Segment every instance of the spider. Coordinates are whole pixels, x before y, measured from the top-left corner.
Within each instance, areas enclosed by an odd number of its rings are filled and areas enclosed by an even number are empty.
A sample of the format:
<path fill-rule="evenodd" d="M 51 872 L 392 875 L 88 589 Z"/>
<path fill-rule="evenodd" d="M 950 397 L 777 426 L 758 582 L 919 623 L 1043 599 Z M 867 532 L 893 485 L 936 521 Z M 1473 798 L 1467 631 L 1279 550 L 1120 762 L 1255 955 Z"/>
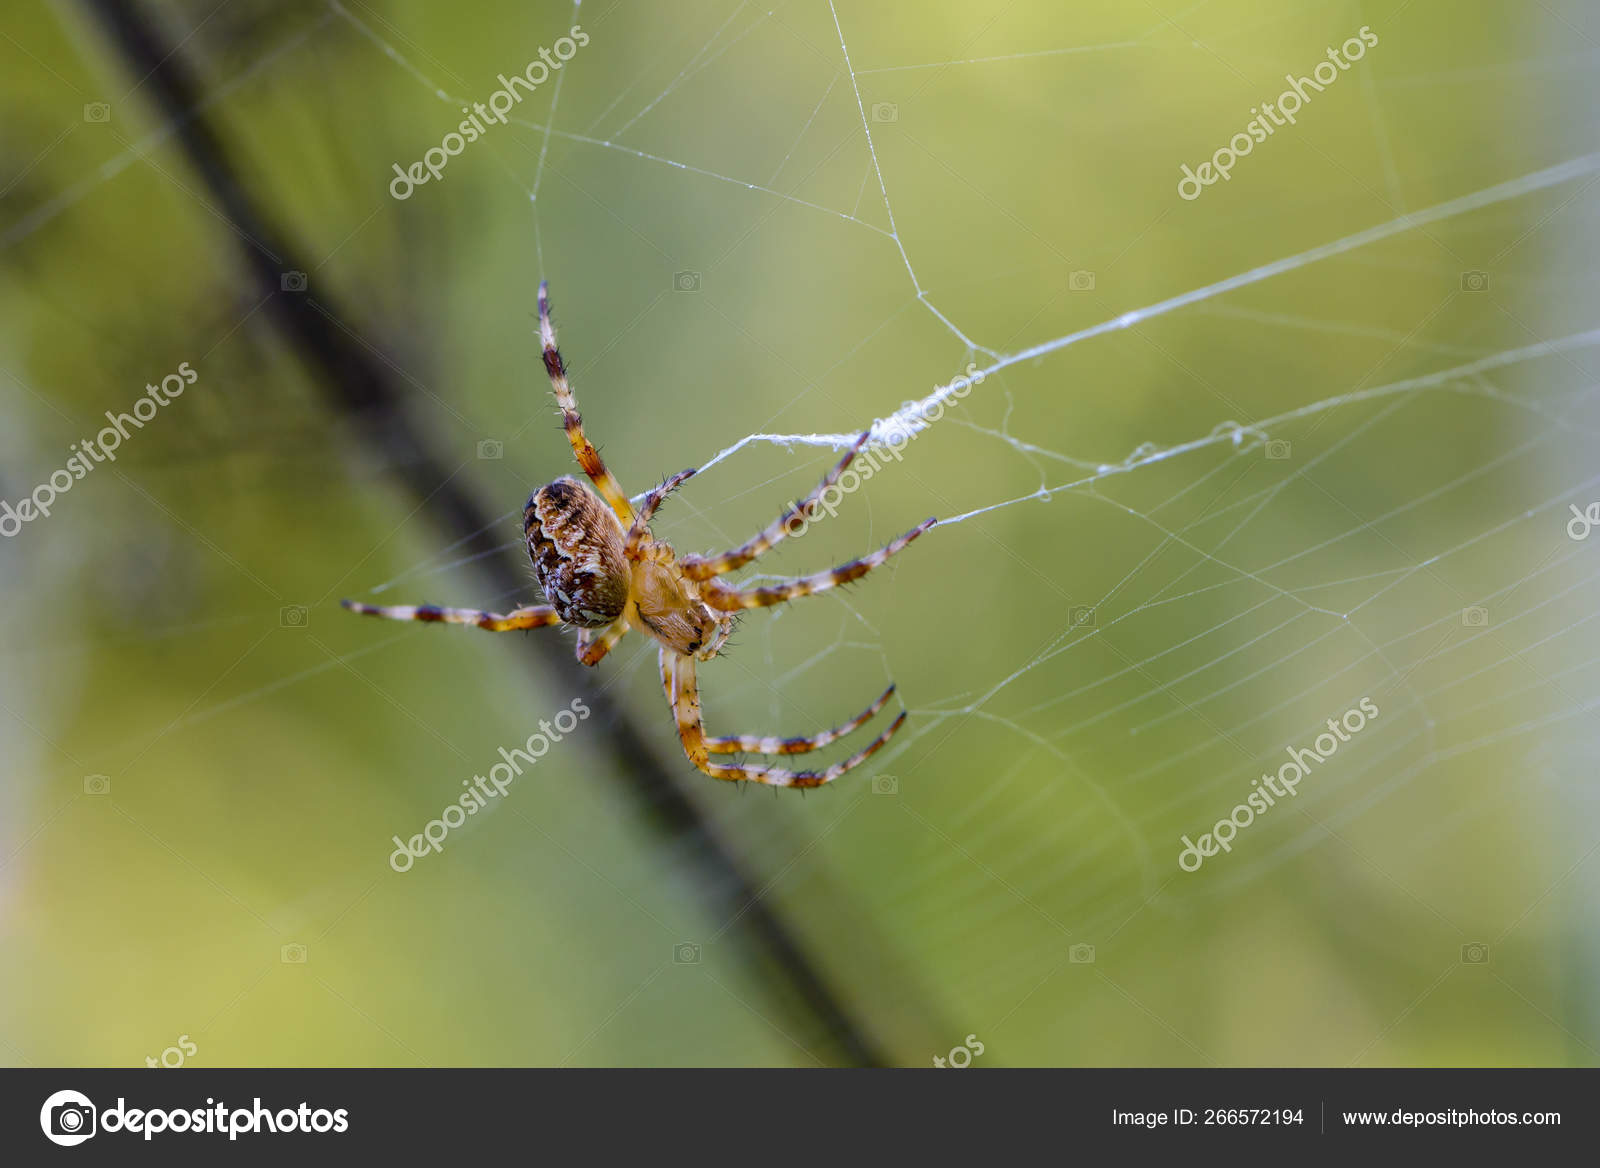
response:
<path fill-rule="evenodd" d="M 551 323 L 547 282 L 542 282 L 537 296 L 543 359 L 576 460 L 595 490 L 566 475 L 532 492 L 524 511 L 525 543 L 548 604 L 518 608 L 505 614 L 431 606 L 375 606 L 344 600 L 347 610 L 386 619 L 469 625 L 498 632 L 565 624 L 578 628 L 577 660 L 594 667 L 634 627 L 657 640 L 659 671 L 686 758 L 711 778 L 804 788 L 826 784 L 861 764 L 887 743 L 907 718 L 903 709 L 886 731 L 850 757 L 822 770 L 788 770 L 765 765 L 723 765 L 711 757 L 734 754 L 791 755 L 817 750 L 858 729 L 883 709 L 896 689 L 892 683 L 870 706 L 843 724 L 814 735 L 789 738 L 750 735 L 710 736 L 704 729 L 696 673 L 697 662 L 711 660 L 721 650 L 742 610 L 779 604 L 857 580 L 908 545 L 937 522 L 931 517 L 872 554 L 820 573 L 760 587 L 736 588 L 717 579 L 746 565 L 802 527 L 814 515 L 824 490 L 836 483 L 870 438 L 871 429 L 861 435 L 811 493 L 746 543 L 716 556 L 677 555 L 669 544 L 652 536 L 649 522 L 664 500 L 696 472 L 691 468 L 670 477 L 646 495 L 637 511 L 586 435 Z"/>

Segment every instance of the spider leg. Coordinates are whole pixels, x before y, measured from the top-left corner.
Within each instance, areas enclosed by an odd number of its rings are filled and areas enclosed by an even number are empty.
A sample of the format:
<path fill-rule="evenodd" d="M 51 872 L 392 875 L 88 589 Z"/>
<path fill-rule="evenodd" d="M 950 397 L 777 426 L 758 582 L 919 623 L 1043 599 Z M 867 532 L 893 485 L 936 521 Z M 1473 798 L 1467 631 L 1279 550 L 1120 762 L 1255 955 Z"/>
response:
<path fill-rule="evenodd" d="M 690 468 L 670 477 L 646 495 L 627 535 L 625 553 L 630 560 L 639 560 L 641 543 L 649 538 L 649 523 L 656 511 L 669 494 L 697 472 L 696 468 Z"/>
<path fill-rule="evenodd" d="M 741 590 L 727 587 L 715 581 L 709 581 L 702 585 L 702 596 L 706 603 L 716 610 L 727 611 L 775 605 L 851 582 L 860 578 L 901 550 L 936 523 L 937 519 L 929 518 L 876 552 L 827 571 L 792 579 L 768 586 Z"/>
<path fill-rule="evenodd" d="M 543 362 L 562 413 L 566 433 L 580 466 L 625 527 L 632 523 L 634 514 L 627 495 L 606 467 L 598 451 L 587 438 L 560 352 L 557 347 L 555 332 L 550 318 L 547 282 L 542 280 L 538 294 L 538 303 Z"/>
<path fill-rule="evenodd" d="M 757 765 L 727 766 L 710 762 L 711 743 L 726 740 L 707 739 L 704 730 L 697 685 L 695 659 L 674 653 L 664 646 L 659 649 L 659 660 L 664 689 L 674 712 L 681 742 L 688 760 L 706 775 L 722 780 L 755 782 L 776 787 L 815 787 L 830 782 L 862 763 L 885 744 L 904 722 L 907 715 L 903 710 L 889 728 L 865 748 L 843 761 L 820 771 L 793 771 Z"/>
<path fill-rule="evenodd" d="M 341 606 L 353 612 L 398 621 L 413 621 L 471 625 L 491 631 L 498 632 L 537 628 L 562 623 L 554 608 L 546 606 L 534 606 L 515 609 L 511 613 L 503 615 L 469 609 L 445 608 L 430 605 L 414 606 L 375 606 L 344 599 Z"/>
<path fill-rule="evenodd" d="M 576 655 L 580 663 L 589 666 L 594 666 L 610 652 L 629 630 L 631 626 L 625 618 L 620 618 L 601 629 L 580 629 Z"/>
<path fill-rule="evenodd" d="M 749 563 L 794 532 L 814 515 L 823 493 L 835 484 L 870 439 L 871 429 L 861 435 L 807 497 L 789 508 L 772 524 L 741 546 L 720 555 L 707 557 L 688 555 L 679 560 L 681 568 L 690 579 L 704 581 L 737 569 Z"/>
<path fill-rule="evenodd" d="M 833 729 L 810 736 L 785 738 L 781 737 L 740 735 L 709 737 L 705 739 L 707 750 L 712 754 L 741 752 L 780 755 L 806 753 L 830 744 L 857 729 L 880 712 L 895 691 L 895 685 L 890 685 L 871 706 L 847 722 Z"/>

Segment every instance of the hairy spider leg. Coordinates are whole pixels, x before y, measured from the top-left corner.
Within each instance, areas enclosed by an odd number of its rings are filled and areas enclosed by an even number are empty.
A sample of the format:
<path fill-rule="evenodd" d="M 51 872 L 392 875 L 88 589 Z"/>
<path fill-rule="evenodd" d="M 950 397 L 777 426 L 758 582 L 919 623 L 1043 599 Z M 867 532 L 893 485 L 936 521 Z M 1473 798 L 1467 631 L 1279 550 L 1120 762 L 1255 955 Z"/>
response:
<path fill-rule="evenodd" d="M 831 589 L 858 579 L 886 561 L 936 524 L 936 518 L 930 518 L 870 555 L 813 575 L 786 580 L 772 585 L 747 589 L 728 588 L 716 581 L 709 581 L 702 585 L 702 596 L 708 605 L 721 611 L 736 611 L 741 609 L 770 606 Z"/>
<path fill-rule="evenodd" d="M 655 513 L 665 499 L 685 481 L 697 472 L 695 468 L 690 468 L 670 477 L 646 495 L 627 535 L 625 553 L 630 560 L 641 559 L 640 548 L 650 537 L 649 524 Z"/>
<path fill-rule="evenodd" d="M 600 629 L 580 629 L 576 655 L 580 663 L 589 666 L 597 665 L 620 641 L 631 627 L 625 616 Z"/>
<path fill-rule="evenodd" d="M 564 363 L 556 342 L 556 335 L 551 322 L 547 281 L 541 281 L 538 294 L 538 305 L 543 362 L 555 396 L 562 412 L 565 431 L 580 466 L 626 529 L 631 524 L 635 515 L 626 493 L 605 465 L 598 451 L 586 436 Z"/>
<path fill-rule="evenodd" d="M 704 581 L 737 569 L 749 563 L 797 530 L 813 516 L 824 492 L 835 484 L 870 439 L 871 429 L 861 435 L 807 497 L 789 508 L 773 523 L 741 546 L 716 556 L 686 555 L 680 562 L 683 571 L 691 580 Z"/>
<path fill-rule="evenodd" d="M 730 781 L 746 781 L 781 787 L 816 787 L 830 782 L 864 762 L 891 738 L 905 722 L 907 715 L 903 710 L 888 729 L 857 753 L 821 771 L 795 771 L 759 765 L 724 765 L 710 762 L 710 753 L 725 753 L 742 748 L 743 738 L 707 738 L 703 725 L 694 659 L 677 654 L 663 646 L 657 652 L 663 685 L 674 713 L 680 738 L 686 757 L 697 769 L 714 778 Z M 865 718 L 859 718 L 848 725 L 852 729 Z M 875 705 L 878 709 L 888 697 L 887 693 Z"/>
<path fill-rule="evenodd" d="M 537 628 L 562 623 L 554 608 L 547 606 L 534 606 L 519 608 L 503 615 L 476 610 L 425 605 L 415 606 L 375 606 L 344 599 L 341 606 L 352 612 L 392 620 L 470 625 L 496 632 Z"/>

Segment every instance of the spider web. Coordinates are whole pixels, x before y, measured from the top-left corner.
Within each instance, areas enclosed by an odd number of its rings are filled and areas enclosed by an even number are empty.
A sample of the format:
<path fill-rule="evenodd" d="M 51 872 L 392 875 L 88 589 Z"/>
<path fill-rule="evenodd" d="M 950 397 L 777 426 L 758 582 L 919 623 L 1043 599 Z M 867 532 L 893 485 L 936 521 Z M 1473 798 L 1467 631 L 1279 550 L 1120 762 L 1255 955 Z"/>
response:
<path fill-rule="evenodd" d="M 1353 942 L 1370 913 L 1398 989 L 1353 988 L 1357 1035 L 1304 1039 L 1313 1059 L 1416 1058 L 1440 1048 L 1432 1031 L 1394 1034 L 1473 940 L 1530 948 L 1592 920 L 1541 915 L 1592 885 L 1593 818 L 1560 811 L 1588 799 L 1600 688 L 1593 647 L 1594 552 L 1566 526 L 1600 494 L 1592 350 L 1600 343 L 1591 290 L 1597 154 L 1590 128 L 1549 127 L 1515 149 L 1428 152 L 1415 142 L 1440 101 L 1508 77 L 1549 99 L 1571 93 L 1600 48 L 1560 52 L 1552 38 L 1586 23 L 1574 7 L 1545 9 L 1544 42 L 1453 57 L 1417 47 L 1444 8 L 1330 3 L 1282 16 L 1245 3 L 1097 13 L 1081 25 L 1009 9 L 956 35 L 843 4 L 699 5 L 649 58 L 603 58 L 637 13 L 572 5 L 597 42 L 457 169 L 492 169 L 503 192 L 521 193 L 534 272 L 551 277 L 579 399 L 615 473 L 637 491 L 680 463 L 700 468 L 658 526 L 682 549 L 734 544 L 801 492 L 864 430 L 904 451 L 841 509 L 747 578 L 772 580 L 858 555 L 932 512 L 940 526 L 857 588 L 747 620 L 725 664 L 704 670 L 713 733 L 820 730 L 897 678 L 911 720 L 852 788 L 807 804 L 799 845 L 765 799 L 720 799 L 714 811 L 758 853 L 775 847 L 773 886 L 837 950 L 852 938 L 794 887 L 819 868 L 856 888 L 962 1033 L 992 1031 L 1015 1062 L 1269 1059 L 1273 1039 L 1233 1043 L 1192 1014 L 1157 969 L 1217 942 L 1248 952 L 1257 930 L 1304 929 L 1303 955 Z M 1085 227 L 1030 198 L 1024 161 L 995 151 L 965 173 L 957 163 L 1012 120 L 1063 132 L 1055 111 L 1074 99 L 1114 122 L 1098 92 L 1150 83 L 1151 64 L 1189 47 L 1233 95 L 1205 101 L 1204 132 L 1163 127 L 1147 148 L 1039 167 Z M 1276 78 L 1370 22 L 1387 40 L 1273 150 L 1295 154 L 1335 190 L 1306 194 L 1264 150 L 1191 206 L 1171 192 L 1179 161 L 1204 158 Z M 649 200 L 719 208 L 728 224 L 681 230 L 706 260 L 700 316 L 651 322 L 689 297 L 584 266 L 602 241 L 571 235 L 571 208 L 594 203 L 622 236 Z M 1383 714 L 1200 874 L 1178 869 L 1179 835 L 1208 832 L 1268 769 L 1369 695 Z M 239 71 L 214 101 L 316 39 L 346 36 L 382 55 L 402 83 L 453 111 L 482 93 L 366 5 L 330 0 L 322 20 Z M 509 604 L 453 592 L 467 563 L 456 545 L 349 582 L 382 601 Z M 1541 978 L 1523 971 L 1494 992 L 1542 1017 L 1536 1051 L 1600 1042 L 1590 1004 L 1551 1006 Z M 168 126 L 8 229 L 6 247 L 28 238 L 159 143 Z M 632 642 L 603 666 L 646 709 L 654 682 L 653 652 Z M 613 410 L 602 394 L 660 364 L 670 385 Z M 510 452 L 534 430 L 481 425 L 467 408 L 460 441 L 501 433 Z M 792 300 L 823 301 L 798 337 L 781 327 Z M 1330 957 L 1312 985 L 1360 986 L 1361 976 Z M 262 698 L 263 686 L 186 716 L 179 728 Z M 1074 145 L 1127 142 L 1140 125 L 1066 137 Z M 806 67 L 759 85 L 787 43 Z M 767 226 L 781 239 L 757 261 L 737 256 Z M 1102 1035 L 1079 998 L 1119 1013 Z M 1511 116 L 1475 140 L 1500 146 L 1516 129 Z M 1083 944 L 1095 946 L 1094 975 L 1073 979 Z M 605 318 L 609 280 L 630 310 Z M 452 173 L 415 205 L 470 182 Z M 1564 974 L 1592 972 L 1588 942 Z M 645 242 L 650 260 L 689 253 Z"/>
<path fill-rule="evenodd" d="M 1527 343 L 1506 347 L 1429 345 L 1423 321 L 1408 334 L 1310 314 L 1251 311 L 1238 294 L 1356 254 L 1382 265 L 1385 245 L 1508 210 L 1526 229 L 1564 239 L 1600 168 L 1600 154 L 1584 153 L 1406 211 L 1397 198 L 1390 217 L 1015 350 L 975 339 L 918 277 L 918 244 L 896 222 L 896 202 L 925 196 L 886 175 L 863 86 L 897 68 L 858 70 L 837 5 L 829 3 L 840 66 L 796 140 L 831 98 L 853 105 L 868 162 L 863 197 L 850 211 L 617 141 L 758 29 L 763 18 L 739 4 L 664 87 L 606 138 L 561 127 L 558 91 L 545 121 L 524 124 L 543 139 L 531 189 L 540 271 L 545 271 L 539 191 L 545 151 L 553 137 L 685 172 L 683 180 L 738 185 L 757 200 L 818 213 L 817 231 L 860 233 L 864 264 L 898 263 L 919 307 L 948 334 L 952 368 L 971 359 L 986 382 L 969 405 L 933 422 L 960 382 L 946 383 L 884 415 L 844 414 L 831 432 L 750 432 L 702 458 L 696 488 L 710 490 L 706 472 L 756 447 L 845 449 L 869 425 L 877 441 L 919 437 L 935 425 L 958 425 L 1010 451 L 1039 477 L 1032 490 L 995 494 L 972 482 L 950 496 L 963 510 L 941 517 L 940 540 L 957 524 L 987 524 L 1007 508 L 1089 498 L 1110 514 L 1107 538 L 1139 549 L 1105 587 L 1072 590 L 1095 615 L 1094 627 L 1075 626 L 1059 605 L 1038 621 L 1043 643 L 1019 657 L 998 651 L 972 685 L 923 686 L 913 695 L 913 721 L 885 755 L 885 770 L 911 769 L 960 732 L 990 737 L 996 768 L 952 822 L 991 815 L 997 799 L 1030 808 L 1029 763 L 1048 759 L 1115 830 L 1111 837 L 1138 873 L 1138 900 L 1118 898 L 1071 933 L 1090 938 L 1118 929 L 1172 884 L 1171 804 L 1190 809 L 1196 834 L 1243 797 L 1246 780 L 1370 692 L 1390 704 L 1382 728 L 1308 800 L 1300 824 L 1256 842 L 1207 893 L 1228 890 L 1329 841 L 1405 787 L 1465 756 L 1548 760 L 1550 740 L 1590 743 L 1599 694 L 1592 653 L 1560 651 L 1562 642 L 1589 643 L 1594 574 L 1580 544 L 1561 535 L 1570 504 L 1587 505 L 1600 481 L 1580 459 L 1566 477 L 1533 474 L 1508 489 L 1504 476 L 1579 434 L 1592 439 L 1592 378 L 1580 362 L 1600 340 L 1600 328 L 1526 329 Z M 977 421 L 981 399 L 1009 392 L 998 375 L 1174 313 L 1204 313 L 1218 328 L 1235 319 L 1312 334 L 1368 336 L 1411 357 L 1418 372 L 1345 389 L 1311 374 L 1287 407 L 1261 416 L 1222 415 L 1203 434 L 1145 444 L 1112 460 L 1031 443 L 1001 416 L 997 426 Z M 1322 469 L 1384 447 L 1383 429 L 1423 441 L 1428 428 L 1490 402 L 1507 431 L 1468 468 L 1445 465 L 1402 497 L 1359 509 L 1341 503 L 1296 538 L 1251 538 Z M 779 688 L 857 648 L 879 655 L 892 676 L 896 649 L 848 599 L 836 640 L 785 670 L 768 643 L 764 663 Z M 1145 47 L 1170 20 L 1125 40 L 898 67 L 967 70 L 1070 54 L 1107 54 Z M 1273 439 L 1313 435 L 1327 422 L 1314 452 L 1259 487 L 1226 484 Z M 1507 495 L 1480 520 L 1441 539 L 1397 536 L 1492 482 Z M 1033 850 L 1018 858 L 1018 885 L 969 855 L 1004 890 L 1028 903 L 1077 871 L 1082 860 L 1038 867 Z M 1105 728 L 1161 744 L 1136 764 L 1079 744 Z M 1188 777 L 1174 797 L 1152 809 L 1122 792 L 1181 773 Z M 340 13 L 444 101 L 456 101 L 343 8 Z M 949 823 L 922 821 L 923 830 L 964 852 Z M 1157 730 L 1180 721 L 1195 733 L 1164 740 Z M 1480 557 L 1502 557 L 1514 568 L 1486 573 Z M 1467 624 L 1477 607 L 1493 613 L 1492 627 Z M 1371 129 L 1385 155 L 1378 108 Z M 626 91 L 606 114 L 630 105 Z"/>

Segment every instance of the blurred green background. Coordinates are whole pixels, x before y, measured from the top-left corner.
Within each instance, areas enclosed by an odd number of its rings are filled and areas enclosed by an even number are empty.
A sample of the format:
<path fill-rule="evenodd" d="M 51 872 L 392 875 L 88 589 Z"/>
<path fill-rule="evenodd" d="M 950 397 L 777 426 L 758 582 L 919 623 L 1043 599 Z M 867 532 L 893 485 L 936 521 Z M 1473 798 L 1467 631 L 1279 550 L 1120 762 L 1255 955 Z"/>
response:
<path fill-rule="evenodd" d="M 894 678 L 912 718 L 872 764 L 809 796 L 716 784 L 682 762 L 648 642 L 633 636 L 595 671 L 733 846 L 888 1060 L 920 1067 L 976 1036 L 974 1064 L 1592 1064 L 1598 1062 L 1595 543 L 1568 537 L 1569 506 L 1594 503 L 1596 194 L 1593 167 L 990 375 L 829 521 L 762 562 L 765 573 L 808 573 L 876 546 L 928 515 L 958 516 L 853 589 L 746 619 L 731 651 L 700 670 L 712 732 L 805 733 L 847 718 Z M 341 327 L 401 379 L 415 417 L 514 542 L 528 489 L 573 469 L 537 356 L 534 290 L 547 277 L 581 406 L 612 468 L 633 492 L 757 433 L 854 432 L 962 371 L 1291 255 L 1589 153 L 1600 16 L 1578 0 L 1002 4 L 817 2 L 412 3 L 236 0 L 150 6 L 201 79 L 205 108 L 252 190 L 310 257 L 303 295 L 338 300 Z M 584 725 L 437 854 L 396 875 L 388 853 L 575 693 L 530 683 L 521 637 L 355 620 L 339 597 L 492 607 L 538 599 L 489 595 L 272 329 L 232 231 L 141 86 L 82 7 L 23 1 L 0 17 L 0 497 L 15 503 L 66 463 L 70 447 L 186 360 L 200 381 L 0 551 L 0 1061 L 134 1066 L 189 1037 L 194 1065 L 818 1065 L 848 1060 L 767 966 L 740 953 L 742 920 L 707 907 L 690 844 L 654 833 Z M 819 446 L 753 443 L 704 472 L 667 507 L 656 531 L 684 551 L 737 543 L 807 489 L 836 456 Z M 1177 851 L 1245 798 L 1252 779 L 1367 695 L 1383 714 L 1198 873 L 1180 871 Z M 408 164 L 575 22 L 591 39 L 561 74 L 402 203 L 387 193 L 392 163 Z M 1179 166 L 1204 161 L 1285 85 L 1366 25 L 1380 44 L 1197 201 L 1178 198 Z"/>

